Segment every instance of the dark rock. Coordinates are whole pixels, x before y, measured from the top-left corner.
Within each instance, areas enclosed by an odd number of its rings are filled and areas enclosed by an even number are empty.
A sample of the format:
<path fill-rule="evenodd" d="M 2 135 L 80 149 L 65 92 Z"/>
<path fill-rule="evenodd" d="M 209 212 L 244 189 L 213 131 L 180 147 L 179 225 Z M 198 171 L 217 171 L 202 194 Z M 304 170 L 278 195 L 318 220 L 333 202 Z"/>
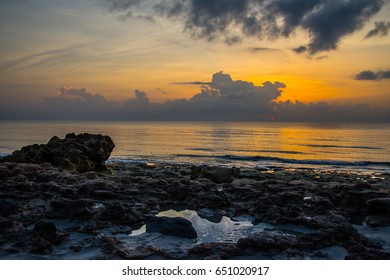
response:
<path fill-rule="evenodd" d="M 353 240 L 357 235 L 356 231 L 352 229 L 354 228 L 347 226 L 343 227 L 337 227 L 319 230 L 315 232 L 305 234 L 299 237 L 299 242 L 300 246 L 304 248 L 317 249 L 327 246 L 336 245 L 342 244 L 348 241 Z"/>
<path fill-rule="evenodd" d="M 387 196 L 387 194 L 381 192 L 369 190 L 362 190 L 360 191 L 356 190 L 352 190 L 347 193 L 342 202 L 342 206 L 343 205 L 350 207 L 356 207 L 365 209 L 366 207 L 366 201 L 372 199 L 378 198 L 382 198 Z"/>
<path fill-rule="evenodd" d="M 221 194 L 211 193 L 205 193 L 199 196 L 202 200 L 202 204 L 200 205 L 210 208 L 215 208 L 227 206 L 229 204 L 227 199 Z"/>
<path fill-rule="evenodd" d="M 176 181 L 170 185 L 167 189 L 167 191 L 171 196 L 174 199 L 179 201 L 182 200 L 182 201 L 186 200 L 187 197 L 190 196 L 191 192 L 191 188 L 187 187 L 189 186 L 184 186 L 179 183 L 179 182 Z"/>
<path fill-rule="evenodd" d="M 5 218 L 0 216 L 0 241 L 2 237 L 7 237 L 8 240 L 19 237 L 24 235 L 25 229 L 23 225 L 17 221 L 13 219 Z"/>
<path fill-rule="evenodd" d="M 4 159 L 9 157 L 2 157 L 4 158 L 0 158 L 0 178 L 4 178 L 13 176 L 13 182 L 15 177 L 15 176 L 19 176 L 19 174 L 23 174 L 22 176 L 25 178 L 35 175 L 42 171 L 42 166 L 38 165 L 39 164 L 27 163 L 21 163 L 15 164 L 17 163 L 6 162 Z"/>
<path fill-rule="evenodd" d="M 57 232 L 57 228 L 55 224 L 52 222 L 46 220 L 42 220 L 38 222 L 34 225 L 34 231 L 39 234 L 44 233 L 54 234 Z"/>
<path fill-rule="evenodd" d="M 2 217 L 1 215 L 0 217 L 0 229 L 3 230 L 7 228 L 12 228 L 14 226 L 15 222 L 14 220 Z"/>
<path fill-rule="evenodd" d="M 145 219 L 145 214 L 149 212 L 150 208 L 147 205 L 139 203 L 139 204 L 124 203 L 120 201 L 110 201 L 103 204 L 95 204 L 91 207 L 89 211 L 93 213 L 94 206 L 99 205 L 103 207 L 101 207 L 101 212 L 96 215 L 99 221 L 107 221 L 113 224 L 120 225 L 128 225 L 135 226 L 144 223 Z"/>
<path fill-rule="evenodd" d="M 196 257 L 206 259 L 229 259 L 236 256 L 242 255 L 243 253 L 242 249 L 238 248 L 236 244 L 231 243 L 214 242 L 208 243 L 199 244 L 190 249 L 188 252 L 191 257 Z"/>
<path fill-rule="evenodd" d="M 261 196 L 257 198 L 256 199 L 253 204 L 253 208 L 248 212 L 252 213 L 264 213 L 268 211 L 273 205 L 273 204 L 272 200 L 268 197 L 263 197 Z"/>
<path fill-rule="evenodd" d="M 386 197 L 388 198 L 379 198 L 371 199 L 366 202 L 368 208 L 368 212 L 370 216 L 366 217 L 366 222 L 370 225 L 375 227 L 379 226 L 383 226 L 390 225 L 390 197 Z"/>
<path fill-rule="evenodd" d="M 373 227 L 390 226 L 390 216 L 378 215 L 371 215 L 373 216 L 369 216 L 365 217 L 365 222 L 369 225 Z"/>
<path fill-rule="evenodd" d="M 91 197 L 92 195 L 94 199 L 101 200 L 111 200 L 115 199 L 120 200 L 120 199 L 125 200 L 130 200 L 130 197 L 126 195 L 119 194 L 112 191 L 104 190 L 96 190 L 92 192 Z"/>
<path fill-rule="evenodd" d="M 299 194 L 299 193 L 291 191 L 284 191 L 286 192 L 281 192 L 275 195 L 274 194 L 273 200 L 279 205 L 284 206 L 293 203 L 302 203 L 303 199 L 302 195 Z"/>
<path fill-rule="evenodd" d="M 25 243 L 20 243 L 16 244 L 16 246 L 32 254 L 43 255 L 47 255 L 53 252 L 53 248 L 50 242 L 43 238 L 36 238 L 31 240 L 30 240 L 23 242 Z"/>
<path fill-rule="evenodd" d="M 235 177 L 238 177 L 241 171 L 237 168 L 222 168 L 218 167 L 200 166 L 194 166 L 191 170 L 191 175 L 190 179 L 192 180 L 200 178 L 206 178 L 218 184 L 225 183 L 229 183 L 233 181 Z"/>
<path fill-rule="evenodd" d="M 169 218 L 171 217 L 154 217 L 150 222 L 146 224 L 146 232 L 158 232 L 164 234 L 176 236 L 190 239 L 197 238 L 197 234 L 191 222 L 188 220 L 181 217 Z"/>
<path fill-rule="evenodd" d="M 367 175 L 344 174 L 337 172 L 320 174 L 322 179 L 314 181 L 317 172 L 283 170 L 266 172 L 247 170 L 233 183 L 217 183 L 225 180 L 218 177 L 207 177 L 219 168 L 206 168 L 192 174 L 195 180 L 189 180 L 191 165 L 179 166 L 164 164 L 144 165 L 117 163 L 109 163 L 110 172 L 87 171 L 81 174 L 62 170 L 50 163 L 22 163 L 2 162 L 0 166 L 0 242 L 4 248 L 0 254 L 0 258 L 37 258 L 140 259 L 172 258 L 177 259 L 238 259 L 259 258 L 282 259 L 326 258 L 326 248 L 341 247 L 346 251 L 342 258 L 359 259 L 389 259 L 388 243 L 384 237 L 384 226 L 389 225 L 389 200 L 388 173 L 369 185 L 355 183 L 371 178 Z M 190 209 L 212 222 L 219 222 L 223 216 L 229 216 L 233 221 L 241 215 L 249 215 L 253 223 L 268 223 L 273 226 L 260 233 L 243 238 L 238 242 L 195 244 L 196 239 L 189 242 L 172 239 L 169 245 L 158 241 L 167 239 L 159 234 L 136 237 L 126 236 L 134 229 L 138 229 L 146 223 L 147 231 L 195 239 L 196 233 L 190 222 L 182 218 L 153 218 L 157 213 L 168 209 L 182 210 Z M 375 238 L 363 231 L 358 231 L 351 225 L 365 220 L 369 226 L 378 226 Z M 78 153 L 70 152 L 61 163 L 77 169 Z M 46 148 L 37 145 L 31 148 L 44 151 L 29 154 L 33 158 L 47 160 Z M 78 144 L 73 144 L 72 150 L 83 150 Z M 233 181 L 237 174 L 231 174 L 226 177 Z M 50 146 L 62 140 L 54 138 Z M 22 159 L 29 153 L 19 153 Z M 50 254 L 40 257 L 32 254 Z M 149 236 L 158 240 L 150 242 Z M 65 239 L 67 231 L 71 235 Z"/>
<path fill-rule="evenodd" d="M 379 198 L 371 199 L 366 202 L 366 204 L 368 208 L 369 213 L 373 215 L 377 215 L 390 216 L 390 197 L 386 197 L 388 198 Z"/>
<path fill-rule="evenodd" d="M 54 166 L 62 168 L 67 170 L 81 172 L 106 170 L 105 162 L 109 157 L 112 151 L 115 146 L 112 140 L 109 136 L 96 135 L 87 133 L 76 135 L 73 133 L 67 135 L 63 140 L 55 136 L 46 144 L 35 144 L 23 147 L 21 150 L 16 151 L 11 155 L 4 157 L 0 159 L 1 162 L 32 163 L 38 163 L 38 164 L 46 162 L 50 163 Z"/>
<path fill-rule="evenodd" d="M 221 221 L 223 217 L 219 212 L 218 214 L 215 210 L 208 208 L 203 208 L 197 211 L 198 216 L 209 221 L 213 223 L 217 223 L 221 222 Z"/>
<path fill-rule="evenodd" d="M 104 220 L 115 221 L 119 221 L 126 220 L 128 214 L 128 210 L 126 206 L 122 203 L 118 202 L 111 202 L 104 204 L 105 208 L 102 214 L 101 219 Z"/>
<path fill-rule="evenodd" d="M 291 235 L 279 234 L 263 231 L 265 232 L 259 232 L 247 237 L 241 239 L 237 242 L 237 246 L 241 248 L 249 248 L 256 249 L 263 252 L 270 252 L 274 253 L 277 252 L 282 251 L 289 248 L 295 247 L 298 245 L 298 241 L 297 237 Z"/>
<path fill-rule="evenodd" d="M 88 216 L 91 214 L 88 210 L 88 206 L 92 204 L 92 201 L 83 199 L 77 200 L 62 199 L 58 200 L 54 200 L 51 202 L 52 210 L 49 215 L 52 217 L 60 218 L 65 217 L 65 218 L 70 217 L 78 217 L 80 218 L 84 216 Z"/>
<path fill-rule="evenodd" d="M 49 254 L 53 252 L 53 245 L 58 245 L 63 242 L 70 233 L 59 231 L 54 223 L 50 221 L 45 220 L 41 220 L 36 223 L 32 231 L 23 230 L 23 234 L 20 234 L 18 240 L 12 246 L 13 250 L 17 249 L 19 251 L 30 253 L 30 254 L 45 255 Z"/>
<path fill-rule="evenodd" d="M 96 235 L 100 234 L 102 229 L 111 227 L 112 225 L 110 222 L 106 221 L 87 220 L 86 222 L 81 224 L 78 228 L 78 232 L 83 233 L 91 234 Z"/>
<path fill-rule="evenodd" d="M 56 225 L 52 222 L 44 220 L 41 220 L 35 224 L 33 231 L 38 235 L 46 238 L 51 239 L 56 236 L 57 230 L 57 229 Z"/>
<path fill-rule="evenodd" d="M 329 200 L 323 197 L 317 196 L 314 196 L 310 197 L 305 197 L 304 201 L 306 205 L 309 205 L 310 207 L 317 208 L 329 209 L 333 209 L 334 208 L 334 204 Z"/>
<path fill-rule="evenodd" d="M 12 214 L 16 212 L 17 212 L 18 206 L 17 202 L 16 202 L 13 200 L 7 199 L 3 199 L 5 200 L 0 200 L 0 216 L 7 217 Z"/>
<path fill-rule="evenodd" d="M 103 244 L 103 251 L 107 254 L 110 259 L 115 258 L 132 260 L 130 259 L 145 259 L 152 256 L 156 255 L 160 255 L 168 259 L 172 258 L 166 254 L 166 253 L 159 249 L 154 246 L 149 246 L 145 245 L 134 248 L 130 248 L 125 244 L 116 238 L 114 237 L 103 237 L 101 241 Z"/>

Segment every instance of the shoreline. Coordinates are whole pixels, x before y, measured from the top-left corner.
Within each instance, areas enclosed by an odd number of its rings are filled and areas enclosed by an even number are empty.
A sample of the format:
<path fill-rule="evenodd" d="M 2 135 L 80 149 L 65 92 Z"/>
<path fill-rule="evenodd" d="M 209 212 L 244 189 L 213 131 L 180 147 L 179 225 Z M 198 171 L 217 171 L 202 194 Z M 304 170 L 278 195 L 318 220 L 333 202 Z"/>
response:
<path fill-rule="evenodd" d="M 390 227 L 389 203 L 390 199 L 390 177 L 388 173 L 378 177 L 367 174 L 355 174 L 332 171 L 247 168 L 241 168 L 237 172 L 230 168 L 205 167 L 195 175 L 191 164 L 136 163 L 109 162 L 107 171 L 101 172 L 92 171 L 81 173 L 62 170 L 47 163 L 40 164 L 0 162 L 1 192 L 2 201 L 0 205 L 1 249 L 0 259 L 341 259 L 390 259 L 390 241 L 380 238 L 382 232 L 388 232 Z M 169 210 L 192 210 L 210 222 L 225 217 L 234 221 L 246 216 L 255 230 L 233 242 L 215 242 L 199 243 L 197 238 L 187 238 L 160 228 L 134 236 L 130 234 L 144 225 L 150 225 L 159 213 Z M 256 226 L 263 223 L 269 225 L 256 233 Z M 191 227 L 186 227 L 182 230 L 186 235 Z"/>

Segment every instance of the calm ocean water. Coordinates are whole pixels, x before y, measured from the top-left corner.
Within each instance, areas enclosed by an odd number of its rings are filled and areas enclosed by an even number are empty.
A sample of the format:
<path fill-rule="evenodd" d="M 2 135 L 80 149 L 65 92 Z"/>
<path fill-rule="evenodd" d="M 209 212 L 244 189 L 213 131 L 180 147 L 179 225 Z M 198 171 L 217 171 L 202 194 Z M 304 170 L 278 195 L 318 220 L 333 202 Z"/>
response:
<path fill-rule="evenodd" d="M 241 123 L 219 122 L 23 122 L 12 121 L 8 122 L 0 122 L 0 154 L 9 154 L 23 146 L 35 143 L 47 143 L 51 137 L 55 135 L 62 137 L 71 132 L 78 133 L 86 132 L 93 133 L 98 133 L 111 136 L 116 145 L 110 160 L 137 162 L 166 162 L 255 167 L 274 166 L 293 167 L 338 168 L 355 170 L 390 171 L 390 124 L 350 124 L 328 123 Z"/>

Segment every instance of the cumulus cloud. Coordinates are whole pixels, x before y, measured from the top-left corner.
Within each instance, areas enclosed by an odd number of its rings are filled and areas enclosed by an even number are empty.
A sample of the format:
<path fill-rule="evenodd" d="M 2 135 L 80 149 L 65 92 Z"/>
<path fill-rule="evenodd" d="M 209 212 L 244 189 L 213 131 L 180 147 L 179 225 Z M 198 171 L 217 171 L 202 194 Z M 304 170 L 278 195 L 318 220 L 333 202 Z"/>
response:
<path fill-rule="evenodd" d="M 375 22 L 375 27 L 367 33 L 366 37 L 364 38 L 368 38 L 372 37 L 377 36 L 383 37 L 387 35 L 390 27 L 390 22 L 386 22 L 383 21 L 379 22 Z"/>
<path fill-rule="evenodd" d="M 374 71 L 369 70 L 365 70 L 356 74 L 354 77 L 355 80 L 369 80 L 373 81 L 386 79 L 390 79 L 390 70 L 386 70 L 384 71 L 382 70 L 374 72 Z"/>
<path fill-rule="evenodd" d="M 45 97 L 44 98 L 41 110 L 35 114 L 32 118 L 76 119 L 83 119 L 92 120 L 96 119 L 100 120 L 107 119 L 111 119 L 111 112 L 115 111 L 115 103 L 107 101 L 100 93 L 94 94 L 87 92 L 87 90 L 83 88 L 79 89 L 65 87 L 61 87 L 59 96 Z"/>
<path fill-rule="evenodd" d="M 201 38 L 211 41 L 220 38 L 229 45 L 238 43 L 246 37 L 250 37 L 274 39 L 281 37 L 288 37 L 292 35 L 298 30 L 304 30 L 309 34 L 310 39 L 305 50 L 312 54 L 322 51 L 328 51 L 336 49 L 342 38 L 362 28 L 370 18 L 380 11 L 384 4 L 385 0 L 336 0 L 332 1 L 324 0 L 270 0 L 266 1 L 252 0 L 148 0 L 141 1 L 136 0 L 104 0 L 109 6 L 110 10 L 124 14 L 134 10 L 145 12 L 152 11 L 152 16 L 160 16 L 182 22 L 184 30 L 196 38 Z"/>
<path fill-rule="evenodd" d="M 331 104 L 324 102 L 306 104 L 298 101 L 294 102 L 287 101 L 285 102 L 279 102 L 275 107 L 275 119 L 279 121 L 313 122 L 390 122 L 390 108 L 378 108 L 372 107 L 366 104 Z"/>
<path fill-rule="evenodd" d="M 154 103 L 148 97 L 147 93 L 136 89 L 131 96 L 122 102 L 113 102 L 109 101 L 99 93 L 95 94 L 89 92 L 83 88 L 79 89 L 62 87 L 59 94 L 44 98 L 40 107 L 7 108 L 0 103 L 0 119 L 40 119 L 63 120 L 173 120 L 204 121 L 268 121 L 272 119 L 280 121 L 390 121 L 390 108 L 375 108 L 365 105 L 344 105 L 321 103 L 282 102 L 278 101 L 286 85 L 280 82 L 265 82 L 259 86 L 247 81 L 235 80 L 228 74 L 221 71 L 214 74 L 210 82 L 198 84 L 201 91 L 188 99 L 175 99 L 162 103 Z"/>
<path fill-rule="evenodd" d="M 209 86 L 203 86 L 200 93 L 193 96 L 186 105 L 187 109 L 194 112 L 204 113 L 210 117 L 214 115 L 217 119 L 241 120 L 249 117 L 254 118 L 265 118 L 273 112 L 274 101 L 280 96 L 285 85 L 279 82 L 272 83 L 267 81 L 261 86 L 257 86 L 250 82 L 238 80 L 234 81 L 229 74 L 219 72 L 213 75 L 212 80 Z"/>
<path fill-rule="evenodd" d="M 230 75 L 219 71 L 213 75 L 211 81 L 206 83 L 194 83 L 200 86 L 200 92 L 189 99 L 175 99 L 162 103 L 151 102 L 146 93 L 136 89 L 133 96 L 122 102 L 112 102 L 107 100 L 100 94 L 93 94 L 83 88 L 79 89 L 62 87 L 57 95 L 44 98 L 43 102 L 38 110 L 27 118 L 32 119 L 71 119 L 94 120 L 229 120 L 233 121 L 256 120 L 267 120 L 273 111 L 274 101 L 280 96 L 285 85 L 279 82 L 264 82 L 261 86 L 257 86 L 250 82 L 232 79 Z M 17 114 L 17 111 L 8 113 L 0 112 L 0 118 Z"/>
<path fill-rule="evenodd" d="M 98 104 L 105 103 L 106 99 L 100 94 L 99 93 L 95 94 L 88 93 L 85 88 L 77 89 L 75 89 L 71 87 L 61 87 L 60 90 L 60 94 L 59 98 L 73 102 L 78 101 L 86 103 L 93 103 Z M 46 99 L 50 101 L 50 97 Z"/>

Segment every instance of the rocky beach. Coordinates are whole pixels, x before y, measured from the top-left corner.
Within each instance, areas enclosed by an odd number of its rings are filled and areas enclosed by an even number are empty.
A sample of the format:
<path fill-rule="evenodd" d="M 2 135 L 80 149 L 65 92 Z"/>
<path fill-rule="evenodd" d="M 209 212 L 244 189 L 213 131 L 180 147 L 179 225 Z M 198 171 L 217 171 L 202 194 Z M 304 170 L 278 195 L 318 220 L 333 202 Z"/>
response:
<path fill-rule="evenodd" d="M 390 173 L 357 173 L 332 170 L 294 169 L 276 167 L 252 168 L 229 168 L 214 166 L 184 164 L 107 162 L 115 145 L 109 136 L 86 134 L 69 134 L 63 139 L 54 136 L 46 145 L 30 145 L 0 159 L 0 259 L 257 259 L 390 259 Z M 183 213 L 188 213 L 209 227 L 201 229 Z M 217 231 L 223 221 L 231 226 Z M 208 233 L 216 238 L 205 238 Z"/>

